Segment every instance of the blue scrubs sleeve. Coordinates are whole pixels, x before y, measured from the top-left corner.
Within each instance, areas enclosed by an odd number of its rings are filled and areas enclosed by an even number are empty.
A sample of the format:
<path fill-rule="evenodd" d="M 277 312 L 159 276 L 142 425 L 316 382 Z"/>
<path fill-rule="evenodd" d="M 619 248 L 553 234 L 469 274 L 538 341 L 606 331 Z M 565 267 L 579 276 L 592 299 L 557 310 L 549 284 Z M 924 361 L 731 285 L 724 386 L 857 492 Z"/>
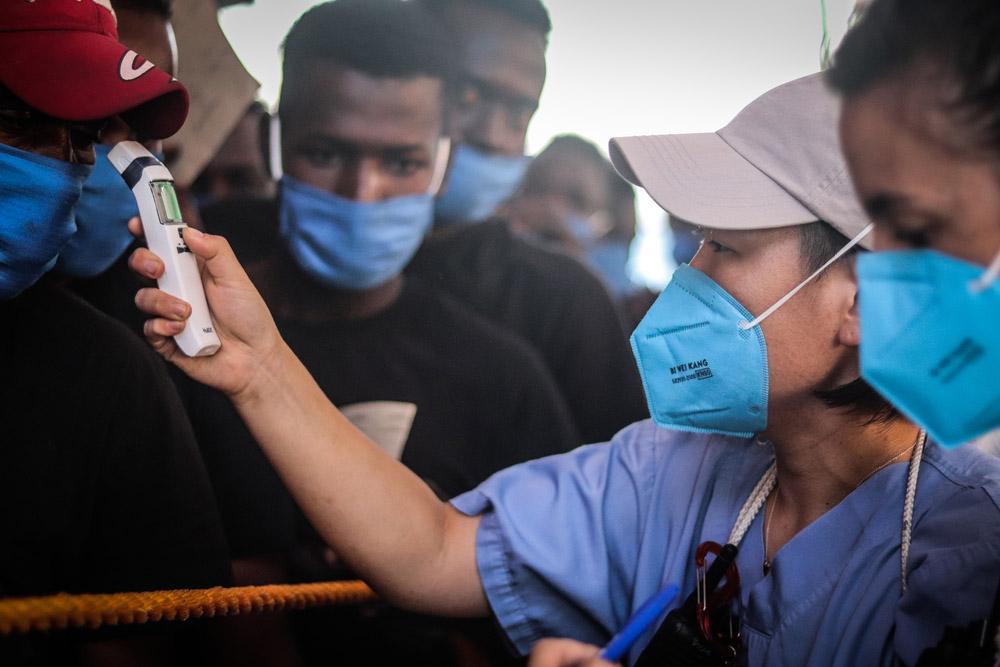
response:
<path fill-rule="evenodd" d="M 483 515 L 477 538 L 477 561 L 482 582 L 493 611 L 517 649 L 526 655 L 537 640 L 549 636 L 569 637 L 599 645 L 606 641 L 628 617 L 644 523 L 658 463 L 652 425 L 640 424 L 621 432 L 611 443 L 583 447 L 569 453 L 523 464 L 496 474 L 478 488 L 454 499 L 451 504 L 466 515 Z"/>

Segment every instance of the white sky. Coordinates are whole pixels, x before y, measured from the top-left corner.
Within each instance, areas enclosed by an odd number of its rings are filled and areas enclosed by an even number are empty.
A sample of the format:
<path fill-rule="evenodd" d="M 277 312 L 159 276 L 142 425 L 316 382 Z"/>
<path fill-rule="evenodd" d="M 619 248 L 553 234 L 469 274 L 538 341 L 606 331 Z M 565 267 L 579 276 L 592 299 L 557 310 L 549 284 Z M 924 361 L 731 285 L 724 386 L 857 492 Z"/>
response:
<path fill-rule="evenodd" d="M 724 125 L 749 101 L 778 84 L 818 70 L 822 26 L 819 0 L 546 0 L 554 26 L 548 53 L 549 75 L 538 112 L 529 131 L 528 151 L 539 152 L 556 134 L 577 133 L 593 141 L 605 150 L 610 137 L 623 135 L 713 131 Z M 221 25 L 247 68 L 262 84 L 260 98 L 273 105 L 280 87 L 279 45 L 295 19 L 316 1 L 307 0 L 258 0 L 251 6 L 235 6 L 221 12 Z M 634 270 L 639 280 L 654 286 L 663 286 L 669 277 L 662 237 L 662 211 L 644 195 L 640 201 L 640 221 L 644 236 L 637 244 Z M 853 0 L 826 0 L 831 38 L 835 46 L 845 30 Z"/>

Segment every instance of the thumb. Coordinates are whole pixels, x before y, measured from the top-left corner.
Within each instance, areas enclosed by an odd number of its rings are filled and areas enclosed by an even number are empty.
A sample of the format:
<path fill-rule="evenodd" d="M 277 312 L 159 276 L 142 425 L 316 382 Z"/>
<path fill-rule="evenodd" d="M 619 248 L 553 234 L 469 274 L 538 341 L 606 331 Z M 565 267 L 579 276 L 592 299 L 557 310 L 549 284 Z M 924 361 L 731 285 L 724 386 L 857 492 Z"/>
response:
<path fill-rule="evenodd" d="M 247 280 L 246 274 L 227 240 L 221 236 L 207 234 L 192 227 L 186 227 L 183 233 L 184 241 L 193 254 L 204 262 L 204 269 L 212 279 L 217 281 L 238 280 Z"/>

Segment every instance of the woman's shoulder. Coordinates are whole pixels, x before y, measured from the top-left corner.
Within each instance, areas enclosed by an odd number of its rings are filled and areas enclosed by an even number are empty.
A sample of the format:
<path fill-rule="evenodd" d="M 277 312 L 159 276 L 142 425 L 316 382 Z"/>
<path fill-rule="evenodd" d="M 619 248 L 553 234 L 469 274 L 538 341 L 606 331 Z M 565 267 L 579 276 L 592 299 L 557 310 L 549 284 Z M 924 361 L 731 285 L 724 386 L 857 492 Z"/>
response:
<path fill-rule="evenodd" d="M 1000 458 L 984 452 L 973 446 L 966 446 L 954 449 L 945 449 L 933 442 L 929 442 L 924 454 L 924 464 L 934 471 L 932 489 L 937 497 L 935 506 L 945 508 L 959 501 L 967 511 L 974 508 L 993 523 L 1000 526 Z"/>

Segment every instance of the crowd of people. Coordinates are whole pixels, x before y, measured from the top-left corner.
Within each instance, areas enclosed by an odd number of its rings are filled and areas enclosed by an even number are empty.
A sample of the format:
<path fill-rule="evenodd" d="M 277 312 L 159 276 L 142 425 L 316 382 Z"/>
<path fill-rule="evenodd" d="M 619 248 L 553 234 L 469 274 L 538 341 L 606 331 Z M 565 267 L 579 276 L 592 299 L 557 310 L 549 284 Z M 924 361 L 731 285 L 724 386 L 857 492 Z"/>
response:
<path fill-rule="evenodd" d="M 666 585 L 681 591 L 666 616 L 644 630 L 622 660 L 632 665 L 994 665 L 1000 593 L 1000 460 L 970 443 L 1000 428 L 1000 15 L 993 0 L 874 0 L 838 50 L 831 68 L 762 93 L 718 132 L 615 138 L 607 152 L 578 136 L 560 135 L 534 159 L 526 155 L 526 135 L 545 83 L 550 17 L 540 0 L 332 0 L 301 15 L 283 41 L 281 96 L 275 111 L 253 103 L 195 182 L 178 193 L 189 221 L 177 250 L 196 256 L 220 348 L 210 356 L 186 357 L 175 344 L 192 307 L 156 286 L 167 265 L 144 245 L 135 196 L 107 157 L 119 141 L 138 141 L 169 166 L 162 142 L 183 126 L 191 101 L 178 73 L 171 0 L 13 0 L 0 4 L 0 408 L 5 425 L 0 472 L 0 598 L 364 578 L 380 595 L 378 605 L 140 628 L 0 637 L 0 664 L 261 664 L 608 665 L 600 648 Z M 667 212 L 678 269 L 661 295 L 633 284 L 627 266 L 636 228 L 636 186 Z"/>

